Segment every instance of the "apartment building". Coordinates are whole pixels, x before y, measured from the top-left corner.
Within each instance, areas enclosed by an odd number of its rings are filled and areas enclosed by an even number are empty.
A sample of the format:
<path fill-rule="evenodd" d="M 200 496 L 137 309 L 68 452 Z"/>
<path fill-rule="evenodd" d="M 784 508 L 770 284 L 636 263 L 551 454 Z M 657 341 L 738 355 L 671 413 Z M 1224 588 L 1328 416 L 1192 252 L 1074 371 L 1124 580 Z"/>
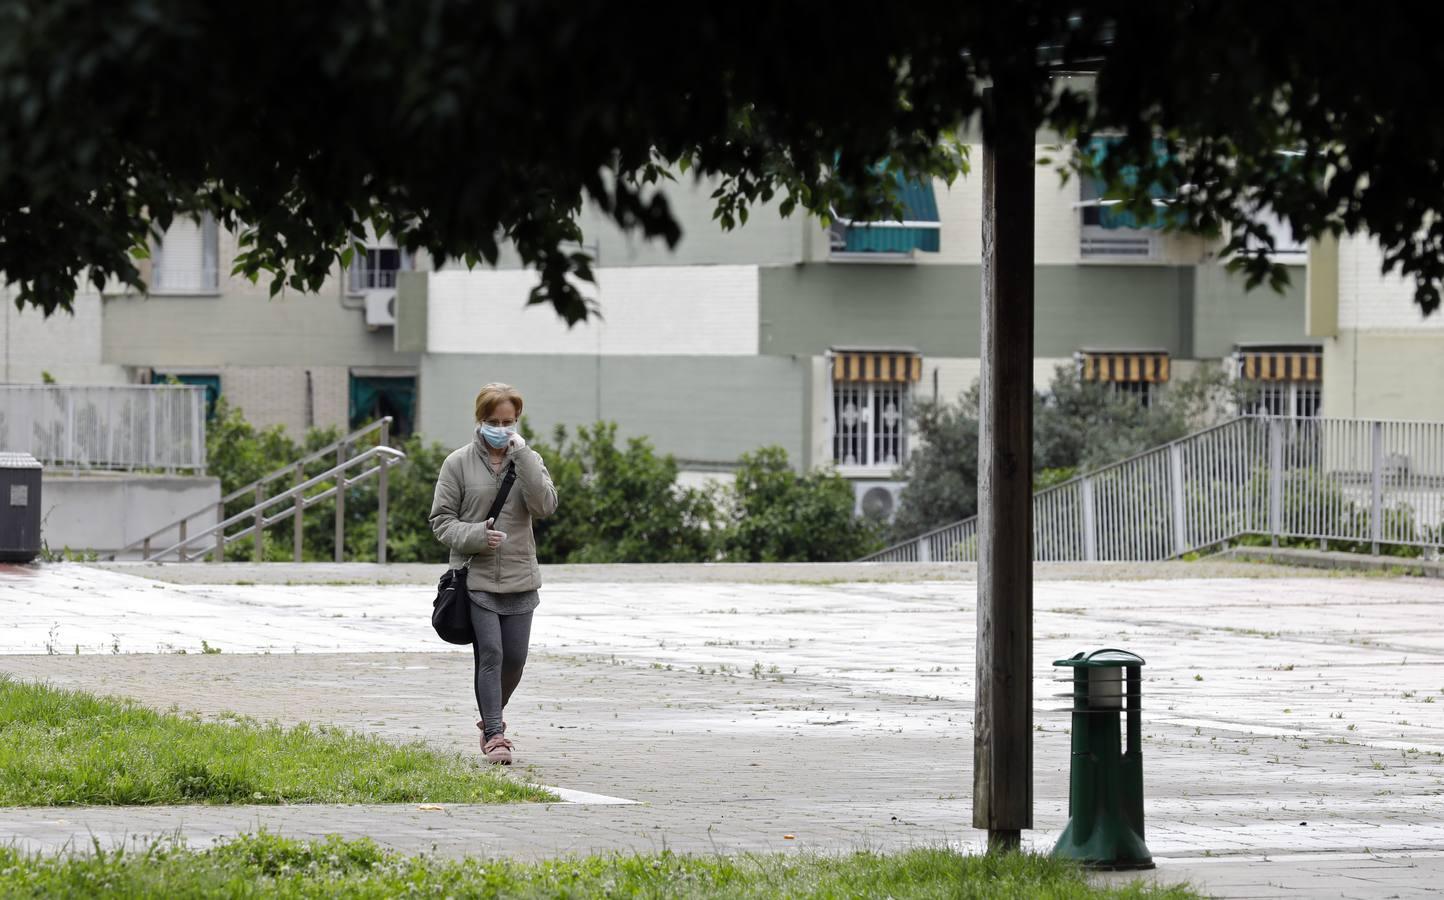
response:
<path fill-rule="evenodd" d="M 152 252 L 143 272 L 150 289 L 146 295 L 128 292 L 106 297 L 101 304 L 101 361 L 124 372 L 131 382 L 155 382 L 170 379 L 206 386 L 212 396 L 223 395 L 258 426 L 281 425 L 296 434 L 312 426 L 347 428 L 381 415 L 392 414 L 402 435 L 413 430 L 418 356 L 396 351 L 392 334 L 397 276 L 417 264 L 390 239 L 368 239 L 365 253 L 347 272 L 339 272 L 313 294 L 287 290 L 272 298 L 265 279 L 258 284 L 230 275 L 238 238 L 208 219 L 176 221 Z"/>
<path fill-rule="evenodd" d="M 449 444 L 468 437 L 471 396 L 484 381 L 506 380 L 525 390 L 529 423 L 540 433 L 601 418 L 617 421 L 623 436 L 646 436 L 662 451 L 675 454 L 693 478 L 729 469 L 740 454 L 766 444 L 781 444 L 801 466 L 832 465 L 856 483 L 859 497 L 886 510 L 900 488 L 893 473 L 912 449 L 914 404 L 921 399 L 952 399 L 972 385 L 980 373 L 981 197 L 978 179 L 963 179 L 949 188 L 941 183 L 904 185 L 905 221 L 870 225 L 842 222 L 825 229 L 814 220 L 755 209 L 746 228 L 723 234 L 712 221 L 708 185 L 674 187 L 668 196 L 685 229 L 677 251 L 627 238 L 596 218 L 586 223 L 590 248 L 601 259 L 595 292 L 604 319 L 567 329 L 548 308 L 524 305 L 536 276 L 514 269 L 403 274 L 398 303 L 397 349 L 419 354 L 419 430 Z M 1058 365 L 1075 366 L 1084 378 L 1107 382 L 1145 402 L 1202 362 L 1216 362 L 1258 386 L 1259 405 L 1280 413 L 1318 414 L 1323 363 L 1320 342 L 1305 331 L 1305 247 L 1280 239 L 1277 257 L 1292 269 L 1292 285 L 1282 296 L 1265 289 L 1250 292 L 1216 260 L 1216 244 L 1142 227 L 1109 209 L 1095 184 L 1062 183 L 1052 168 L 1037 170 L 1035 383 L 1046 386 Z"/>
<path fill-rule="evenodd" d="M 1444 311 L 1425 317 L 1413 300 L 1413 281 L 1381 272 L 1383 255 L 1378 243 L 1363 236 L 1321 241 L 1310 249 L 1307 295 L 1307 334 L 1322 345 L 1324 414 L 1332 416 L 1444 422 L 1444 315 Z"/>
<path fill-rule="evenodd" d="M 268 294 L 267 287 L 230 276 L 237 238 L 208 220 L 176 222 L 148 261 L 149 294 L 82 295 L 76 319 L 22 327 L 68 336 L 43 346 L 6 320 L 6 345 L 25 344 L 27 355 L 7 354 L 7 380 L 37 380 L 47 358 L 72 367 L 49 369 L 60 380 L 153 382 L 173 377 L 223 395 L 259 425 L 348 427 L 384 413 L 396 416 L 399 428 L 453 445 L 469 438 L 474 391 L 485 381 L 508 380 L 526 392 L 528 422 L 540 433 L 608 418 L 625 436 L 645 436 L 697 478 L 731 469 L 742 452 L 778 443 L 802 466 L 833 465 L 882 505 L 899 490 L 893 472 L 911 451 L 916 401 L 956 397 L 979 377 L 981 180 L 972 176 L 957 183 L 903 184 L 904 222 L 824 226 L 799 214 L 785 220 L 771 207 L 756 208 L 743 228 L 723 233 L 711 217 L 710 185 L 681 180 L 668 193 L 685 235 L 676 250 L 623 234 L 590 209 L 582 214 L 587 246 L 600 262 L 595 293 L 604 317 L 569 329 L 546 307 L 525 305 L 536 276 L 509 258 L 496 269 L 465 271 L 410 258 L 390 240 L 370 240 L 364 257 L 313 293 Z M 1306 325 L 1306 250 L 1279 229 L 1278 256 L 1294 273 L 1287 292 L 1249 291 L 1216 260 L 1216 243 L 1139 226 L 1101 200 L 1098 187 L 1037 170 L 1035 383 L 1045 385 L 1060 364 L 1147 401 L 1202 362 L 1215 361 L 1258 385 L 1261 407 L 1300 415 L 1342 410 L 1343 338 Z M 1376 332 L 1363 331 L 1358 345 L 1372 348 Z M 1339 319 L 1351 314 L 1343 288 Z"/>

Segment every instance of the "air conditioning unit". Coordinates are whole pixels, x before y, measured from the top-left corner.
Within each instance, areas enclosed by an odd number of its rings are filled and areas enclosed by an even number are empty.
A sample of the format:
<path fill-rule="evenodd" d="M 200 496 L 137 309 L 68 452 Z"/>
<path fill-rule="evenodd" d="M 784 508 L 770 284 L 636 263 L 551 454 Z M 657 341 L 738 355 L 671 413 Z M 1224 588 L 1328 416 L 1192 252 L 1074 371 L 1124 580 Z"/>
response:
<path fill-rule="evenodd" d="M 395 304 L 396 296 L 394 292 L 371 292 L 365 296 L 365 317 L 366 325 L 371 328 L 386 326 L 392 326 L 396 325 L 395 310 Z"/>
<path fill-rule="evenodd" d="M 861 480 L 853 482 L 855 497 L 855 515 L 889 522 L 893 520 L 900 505 L 901 494 L 906 482 Z"/>

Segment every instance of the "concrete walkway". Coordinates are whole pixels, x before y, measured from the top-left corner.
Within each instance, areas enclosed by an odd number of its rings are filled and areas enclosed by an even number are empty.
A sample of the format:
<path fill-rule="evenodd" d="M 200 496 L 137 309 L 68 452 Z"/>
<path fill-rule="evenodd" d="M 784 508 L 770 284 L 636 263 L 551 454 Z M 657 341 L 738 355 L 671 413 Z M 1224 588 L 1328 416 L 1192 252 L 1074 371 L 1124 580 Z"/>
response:
<path fill-rule="evenodd" d="M 535 857 L 600 849 L 712 851 L 888 849 L 944 841 L 977 846 L 970 818 L 973 584 L 965 580 L 910 582 L 906 570 L 872 582 L 834 582 L 822 571 L 766 584 L 667 578 L 664 572 L 593 581 L 553 579 L 537 616 L 532 663 L 508 715 L 524 778 L 640 803 L 448 808 L 296 807 L 0 810 L 0 836 L 40 849 L 177 830 L 198 842 L 262 826 L 295 834 L 368 834 L 397 849 Z M 1148 840 L 1164 881 L 1190 879 L 1223 896 L 1408 896 L 1435 888 L 1444 869 L 1444 650 L 1438 582 L 1382 578 L 1180 578 L 1179 564 L 1154 571 L 1155 580 L 1099 581 L 1096 572 L 1063 573 L 1036 586 L 1035 847 L 1048 848 L 1066 820 L 1067 716 L 1055 713 L 1052 659 L 1091 646 L 1124 646 L 1144 655 Z M 0 571 L 0 653 L 0 671 L 210 713 L 226 710 L 285 721 L 325 722 L 474 750 L 468 653 L 452 651 L 428 633 L 429 584 L 175 584 L 213 567 L 165 567 L 170 583 L 77 565 Z M 224 653 L 197 655 L 202 639 Z"/>

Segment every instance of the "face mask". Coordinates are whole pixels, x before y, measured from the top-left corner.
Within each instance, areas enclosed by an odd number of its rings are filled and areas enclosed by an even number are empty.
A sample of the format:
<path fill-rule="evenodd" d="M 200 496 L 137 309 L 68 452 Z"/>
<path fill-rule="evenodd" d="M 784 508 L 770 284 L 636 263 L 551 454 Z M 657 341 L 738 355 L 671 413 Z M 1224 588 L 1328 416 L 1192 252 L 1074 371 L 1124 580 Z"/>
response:
<path fill-rule="evenodd" d="M 499 449 L 507 445 L 511 435 L 515 433 L 515 427 L 498 427 L 483 424 L 477 427 L 477 432 L 490 447 Z"/>

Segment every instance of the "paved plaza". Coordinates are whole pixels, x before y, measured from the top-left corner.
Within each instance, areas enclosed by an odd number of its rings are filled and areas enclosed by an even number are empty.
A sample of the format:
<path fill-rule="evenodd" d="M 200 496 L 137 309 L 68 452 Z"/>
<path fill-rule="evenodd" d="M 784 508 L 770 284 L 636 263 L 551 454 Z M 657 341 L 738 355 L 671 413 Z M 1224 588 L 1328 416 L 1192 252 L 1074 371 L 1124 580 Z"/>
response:
<path fill-rule="evenodd" d="M 536 857 L 606 849 L 711 852 L 891 849 L 942 842 L 977 847 L 983 835 L 970 827 L 975 588 L 970 567 L 925 566 L 581 567 L 549 571 L 533 633 L 533 657 L 507 715 L 519 763 L 512 775 L 565 789 L 569 802 L 542 806 L 73 808 L 0 810 L 0 839 L 47 850 L 177 831 L 197 844 L 261 826 L 292 834 L 365 834 L 401 850 Z M 1231 896 L 1416 896 L 1444 886 L 1444 589 L 1436 579 L 1338 576 L 1247 564 L 1039 566 L 1035 591 L 1035 826 L 1024 838 L 1046 850 L 1066 822 L 1069 725 L 1052 661 L 1082 649 L 1120 646 L 1143 655 L 1147 839 L 1163 881 L 1191 880 L 1209 893 Z M 333 724 L 473 753 L 476 747 L 468 651 L 439 643 L 427 620 L 437 567 L 189 565 L 0 567 L 0 672 L 197 711 Z"/>

